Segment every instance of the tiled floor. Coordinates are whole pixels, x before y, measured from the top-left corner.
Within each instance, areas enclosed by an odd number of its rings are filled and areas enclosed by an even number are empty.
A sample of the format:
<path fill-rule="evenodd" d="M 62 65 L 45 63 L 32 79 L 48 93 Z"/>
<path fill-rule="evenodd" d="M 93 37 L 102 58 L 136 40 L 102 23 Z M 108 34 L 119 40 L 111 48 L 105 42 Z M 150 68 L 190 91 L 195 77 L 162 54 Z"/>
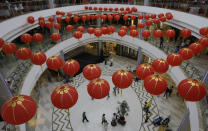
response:
<path fill-rule="evenodd" d="M 152 121 L 159 116 L 165 118 L 169 115 L 171 116 L 170 119 L 169 128 L 175 131 L 179 126 L 185 114 L 186 108 L 184 103 L 182 99 L 176 95 L 175 89 L 171 97 L 167 99 L 163 98 L 163 94 L 159 96 L 154 96 L 150 110 L 151 114 L 150 120 L 146 123 L 144 123 L 144 112 L 138 110 L 142 110 L 145 101 L 150 101 L 151 95 L 146 92 L 142 85 L 143 85 L 141 81 L 137 82 L 133 82 L 130 88 L 127 89 L 131 92 L 132 98 L 136 100 L 139 105 L 134 109 L 135 106 L 133 106 L 129 102 L 130 108 L 130 112 L 135 110 L 136 114 L 135 120 L 138 124 L 135 124 L 129 120 L 129 124 L 134 127 L 138 127 L 141 131 L 155 131 L 159 128 L 153 126 Z M 56 82 L 56 79 L 53 79 L 53 82 L 49 83 L 42 76 L 41 81 L 42 81 L 38 89 L 40 94 L 40 98 L 38 104 L 37 117 L 30 121 L 28 125 L 29 129 L 35 129 L 35 131 L 42 131 L 61 130 L 61 128 L 64 130 L 70 130 L 70 125 L 68 122 L 67 112 L 63 110 L 58 110 L 54 108 L 50 101 L 50 95 L 54 88 L 58 85 L 63 84 L 62 82 Z M 98 64 L 102 69 L 102 77 L 106 79 L 112 84 L 111 77 L 113 73 L 117 70 L 121 69 L 125 69 L 131 65 L 132 69 L 136 67 L 136 61 L 134 60 L 119 56 L 113 56 L 114 63 L 113 67 L 108 66 L 103 63 Z M 81 115 L 77 115 L 83 111 L 77 111 L 76 106 L 70 110 L 71 114 L 70 120 L 74 128 L 78 131 L 84 131 L 84 129 L 89 129 L 93 128 L 98 130 L 98 131 L 102 129 L 96 121 L 93 122 L 94 119 L 99 121 L 102 118 L 96 118 L 89 112 L 89 118 L 92 124 L 87 125 L 88 123 L 84 125 L 80 126 L 81 122 Z M 85 78 L 81 74 L 76 76 L 74 82 L 69 84 L 77 88 L 79 94 L 81 94 L 80 99 L 82 100 L 86 98 L 89 99 L 89 104 L 95 104 L 99 105 L 100 102 L 95 101 L 91 101 L 86 91 L 86 84 L 88 83 Z M 109 100 L 109 102 L 117 101 L 117 98 L 111 97 Z M 126 127 L 122 128 L 120 127 L 117 129 L 125 131 L 129 131 Z M 119 96 L 118 100 L 123 97 L 126 99 L 130 97 L 129 96 L 125 98 L 125 95 L 121 96 Z M 112 129 L 110 124 L 108 130 L 118 130 L 116 129 Z M 107 100 L 104 98 L 101 102 L 105 103 Z M 87 109 L 87 106 L 80 106 Z M 131 113 L 127 120 L 131 118 Z M 77 104 L 77 108 L 81 105 Z M 105 107 L 102 112 L 106 110 Z M 124 90 L 124 95 L 126 91 Z M 108 118 L 109 120 L 112 118 Z"/>

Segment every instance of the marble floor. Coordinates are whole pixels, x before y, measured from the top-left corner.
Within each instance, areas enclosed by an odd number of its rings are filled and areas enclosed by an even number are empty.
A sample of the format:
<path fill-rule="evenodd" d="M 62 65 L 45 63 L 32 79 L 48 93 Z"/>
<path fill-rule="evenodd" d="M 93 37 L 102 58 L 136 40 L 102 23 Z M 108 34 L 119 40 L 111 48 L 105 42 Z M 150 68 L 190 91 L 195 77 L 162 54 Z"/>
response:
<path fill-rule="evenodd" d="M 101 124 L 101 117 L 102 113 L 105 113 L 108 121 L 110 122 L 112 118 L 112 113 L 116 111 L 116 107 L 118 107 L 117 102 L 125 99 L 128 103 L 130 108 L 129 115 L 126 117 L 127 121 L 127 125 L 123 127 L 124 126 L 111 127 L 111 125 L 108 125 L 108 130 L 113 131 L 133 131 L 137 130 L 144 131 L 157 131 L 159 127 L 155 127 L 152 123 L 152 121 L 160 116 L 164 118 L 170 116 L 170 121 L 168 129 L 176 131 L 180 124 L 185 114 L 186 107 L 182 99 L 176 95 L 176 87 L 173 93 L 167 100 L 163 95 L 158 96 L 154 96 L 150 110 L 151 114 L 149 121 L 145 124 L 145 113 L 142 109 L 146 101 L 150 101 L 152 97 L 149 93 L 147 93 L 143 87 L 142 81 L 136 82 L 134 81 L 131 86 L 127 89 L 123 90 L 123 94 L 115 97 L 112 93 L 112 89 L 113 85 L 111 78 L 112 74 L 117 70 L 121 69 L 125 69 L 131 65 L 132 69 L 135 69 L 136 61 L 125 57 L 118 56 L 114 56 L 113 59 L 114 63 L 113 67 L 108 66 L 103 63 L 98 64 L 102 70 L 102 74 L 101 78 L 106 79 L 109 83 L 111 87 L 110 97 L 108 100 L 105 98 L 101 100 L 91 100 L 87 92 L 87 87 L 88 81 L 84 78 L 82 74 L 77 75 L 74 79 L 74 83 L 68 83 L 76 88 L 79 94 L 79 98 L 76 105 L 70 109 L 70 119 L 67 115 L 67 110 L 62 110 L 56 109 L 51 103 L 50 99 L 50 95 L 54 88 L 58 85 L 64 84 L 62 82 L 58 82 L 55 78 L 49 83 L 42 77 L 37 89 L 39 93 L 38 107 L 37 114 L 32 120 L 28 122 L 27 127 L 30 131 L 60 131 L 71 130 L 71 126 L 76 131 L 100 131 L 104 130 Z M 81 113 L 86 110 L 87 116 L 90 121 L 89 123 L 81 123 Z M 166 81 L 173 82 L 168 76 Z M 69 118 L 71 123 L 69 123 Z"/>

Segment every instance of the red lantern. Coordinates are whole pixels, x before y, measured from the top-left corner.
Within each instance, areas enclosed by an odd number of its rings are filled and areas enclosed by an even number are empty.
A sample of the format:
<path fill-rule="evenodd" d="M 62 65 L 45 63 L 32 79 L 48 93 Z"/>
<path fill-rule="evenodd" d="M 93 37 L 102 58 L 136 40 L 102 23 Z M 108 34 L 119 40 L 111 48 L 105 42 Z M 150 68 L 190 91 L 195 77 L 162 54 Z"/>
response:
<path fill-rule="evenodd" d="M 113 8 L 109 8 L 109 11 L 112 12 L 113 10 Z"/>
<path fill-rule="evenodd" d="M 124 11 L 124 8 L 122 7 L 121 6 L 120 11 Z"/>
<path fill-rule="evenodd" d="M 99 11 L 102 11 L 103 10 L 102 7 L 99 7 Z"/>
<path fill-rule="evenodd" d="M 120 16 L 118 15 L 115 16 L 116 21 L 119 21 L 120 20 Z"/>
<path fill-rule="evenodd" d="M 127 6 L 126 11 L 129 11 L 131 9 L 128 7 Z"/>
<path fill-rule="evenodd" d="M 86 15 L 83 15 L 81 18 L 84 23 L 87 19 Z"/>
<path fill-rule="evenodd" d="M 21 36 L 21 41 L 26 44 L 30 44 L 28 43 L 32 42 L 32 36 L 29 34 L 26 33 Z"/>
<path fill-rule="evenodd" d="M 52 41 L 57 42 L 61 39 L 61 35 L 58 33 L 53 33 L 51 36 Z"/>
<path fill-rule="evenodd" d="M 165 22 L 166 20 L 166 18 L 164 17 L 162 17 L 158 19 L 162 22 Z"/>
<path fill-rule="evenodd" d="M 143 19 L 143 15 L 141 14 L 139 14 L 138 17 L 139 20 L 142 20 Z"/>
<path fill-rule="evenodd" d="M 138 11 L 137 8 L 133 7 L 132 6 L 132 11 L 136 13 Z"/>
<path fill-rule="evenodd" d="M 118 8 L 114 8 L 114 11 L 118 11 Z"/>
<path fill-rule="evenodd" d="M 134 16 L 133 14 L 131 17 L 131 20 L 135 20 L 136 18 L 135 14 Z"/>
<path fill-rule="evenodd" d="M 77 23 L 79 19 L 79 17 L 78 16 L 74 16 L 73 19 L 74 22 Z"/>
<path fill-rule="evenodd" d="M 99 38 L 101 35 L 102 37 L 102 30 L 100 28 L 96 28 L 94 32 L 94 35 Z"/>
<path fill-rule="evenodd" d="M 96 20 L 100 17 L 99 14 L 96 14 L 95 17 Z"/>
<path fill-rule="evenodd" d="M 136 30 L 130 30 L 130 36 L 132 36 L 134 38 L 138 36 L 138 31 Z"/>
<path fill-rule="evenodd" d="M 208 38 L 201 38 L 198 40 L 198 44 L 199 42 L 201 44 L 203 48 L 207 48 L 208 46 Z"/>
<path fill-rule="evenodd" d="M 120 12 L 117 14 L 121 17 L 122 16 L 122 12 Z"/>
<path fill-rule="evenodd" d="M 201 35 L 206 36 L 208 33 L 208 27 L 204 27 L 200 29 L 199 32 Z"/>
<path fill-rule="evenodd" d="M 72 13 L 70 11 L 69 13 L 68 11 L 67 16 L 71 18 L 72 17 Z"/>
<path fill-rule="evenodd" d="M 167 56 L 167 61 L 169 65 L 174 66 L 178 66 L 182 63 L 183 59 L 181 55 L 176 53 L 172 53 Z"/>
<path fill-rule="evenodd" d="M 35 33 L 33 36 L 33 40 L 38 43 L 42 42 L 43 38 L 43 35 L 40 33 Z"/>
<path fill-rule="evenodd" d="M 107 11 L 109 9 L 105 7 L 104 10 L 105 11 Z"/>
<path fill-rule="evenodd" d="M 115 13 L 113 13 L 112 16 L 114 17 L 118 14 Z"/>
<path fill-rule="evenodd" d="M 139 29 L 140 27 L 140 29 L 145 27 L 145 24 L 144 23 L 140 23 L 136 26 L 138 26 Z"/>
<path fill-rule="evenodd" d="M 91 36 L 94 32 L 94 28 L 93 27 L 89 27 L 87 30 L 87 31 Z"/>
<path fill-rule="evenodd" d="M 173 38 L 175 35 L 175 31 L 171 29 L 167 29 L 169 30 L 166 30 L 165 34 L 167 38 Z"/>
<path fill-rule="evenodd" d="M 44 17 L 40 17 L 39 16 L 38 21 L 45 21 Z"/>
<path fill-rule="evenodd" d="M 145 14 L 144 18 L 147 20 L 150 18 L 149 14 Z"/>
<path fill-rule="evenodd" d="M 87 20 L 90 20 L 90 16 L 92 15 L 86 15 Z"/>
<path fill-rule="evenodd" d="M 97 7 L 94 7 L 94 11 L 97 11 Z"/>
<path fill-rule="evenodd" d="M 61 29 L 61 25 L 59 23 L 55 23 L 54 26 L 54 28 L 58 30 Z"/>
<path fill-rule="evenodd" d="M 42 27 L 44 27 L 45 23 L 45 21 L 41 19 L 40 21 L 39 19 L 39 25 Z"/>
<path fill-rule="evenodd" d="M 62 70 L 63 68 L 63 71 L 66 75 L 73 76 L 78 72 L 80 68 L 80 63 L 79 65 L 78 61 L 71 59 L 72 60 L 67 60 L 63 65 Z"/>
<path fill-rule="evenodd" d="M 191 35 L 191 31 L 190 30 L 185 28 L 186 29 L 181 30 L 181 36 L 185 38 L 192 36 Z"/>
<path fill-rule="evenodd" d="M 154 31 L 154 37 L 156 38 L 160 38 L 164 35 L 163 34 L 162 30 L 158 30 L 160 29 Z"/>
<path fill-rule="evenodd" d="M 153 23 L 159 25 L 160 24 L 160 20 L 159 19 L 155 19 L 154 18 Z"/>
<path fill-rule="evenodd" d="M 51 22 L 48 22 L 46 23 L 45 24 L 48 29 L 51 29 L 53 25 L 52 24 Z"/>
<path fill-rule="evenodd" d="M 167 14 L 166 12 L 166 17 L 168 20 L 172 20 L 173 19 L 173 15 L 169 12 Z"/>
<path fill-rule="evenodd" d="M 136 25 L 130 25 L 129 28 L 131 30 L 136 30 L 137 26 L 136 28 Z"/>
<path fill-rule="evenodd" d="M 1 37 L 0 40 L 0 47 L 1 49 L 4 44 L 4 41 Z"/>
<path fill-rule="evenodd" d="M 112 15 L 109 15 L 107 16 L 109 21 L 112 21 L 113 17 Z"/>
<path fill-rule="evenodd" d="M 92 7 L 90 5 L 89 10 L 92 10 Z"/>
<path fill-rule="evenodd" d="M 188 101 L 191 101 L 196 102 L 194 101 L 199 101 L 205 97 L 207 93 L 206 92 L 206 86 L 200 81 L 195 79 L 189 78 L 187 79 L 185 79 L 180 82 L 178 86 L 178 92 L 180 96 L 184 99 Z"/>
<path fill-rule="evenodd" d="M 90 15 L 90 19 L 93 20 L 95 20 L 95 15 Z"/>
<path fill-rule="evenodd" d="M 152 20 L 147 20 L 146 23 L 147 26 L 151 26 L 152 24 Z"/>
<path fill-rule="evenodd" d="M 106 80 L 99 78 L 95 78 L 97 79 L 94 79 L 91 81 L 90 82 L 88 85 L 88 89 L 87 89 L 89 94 L 92 98 L 99 99 L 101 99 L 105 97 L 109 94 L 110 88 L 110 86 Z"/>
<path fill-rule="evenodd" d="M 128 29 L 128 27 L 126 26 L 121 26 L 120 30 L 124 30 L 127 31 Z"/>
<path fill-rule="evenodd" d="M 56 11 L 56 15 L 60 15 L 62 13 L 60 11 Z"/>
<path fill-rule="evenodd" d="M 69 18 L 71 17 L 66 16 L 65 18 L 65 22 L 69 23 L 71 19 Z"/>
<path fill-rule="evenodd" d="M 106 20 L 107 16 L 105 15 L 101 15 L 101 18 L 104 22 Z"/>
<path fill-rule="evenodd" d="M 62 17 L 58 17 L 56 18 L 59 23 L 63 22 L 62 21 Z"/>
<path fill-rule="evenodd" d="M 154 70 L 152 66 L 148 64 L 140 64 L 136 69 L 136 71 L 137 77 L 143 80 L 148 76 L 154 74 Z"/>
<path fill-rule="evenodd" d="M 36 52 L 32 54 L 30 58 L 32 63 L 36 65 L 40 65 L 44 64 L 47 58 L 45 54 L 42 52 Z"/>
<path fill-rule="evenodd" d="M 79 40 L 81 37 L 82 39 L 82 32 L 78 31 L 75 31 L 73 34 L 74 37 Z"/>
<path fill-rule="evenodd" d="M 125 70 L 121 70 L 114 72 L 114 73 L 112 77 L 112 80 L 115 86 L 122 89 L 127 88 L 131 85 L 133 81 L 133 77 L 132 77 L 131 73 Z"/>
<path fill-rule="evenodd" d="M 27 20 L 29 24 L 33 24 L 35 21 L 33 16 L 29 16 L 27 19 Z"/>
<path fill-rule="evenodd" d="M 24 123 L 28 121 L 35 115 L 37 108 L 36 102 L 35 101 L 32 97 L 24 95 L 18 95 L 16 96 L 11 98 L 6 101 L 3 105 L 1 111 L 1 115 L 4 121 L 5 121 L 10 124 L 15 125 L 19 125 Z"/>
<path fill-rule="evenodd" d="M 108 28 L 109 34 L 113 34 L 115 31 L 115 27 L 113 26 L 108 26 Z"/>
<path fill-rule="evenodd" d="M 144 30 L 142 31 L 142 35 L 144 38 L 148 38 L 150 35 L 151 34 L 149 30 Z"/>
<path fill-rule="evenodd" d="M 123 11 L 123 15 L 126 15 L 128 12 L 127 11 Z"/>
<path fill-rule="evenodd" d="M 144 80 L 144 86 L 147 92 L 153 95 L 160 95 L 162 93 L 166 91 L 168 85 L 167 82 L 164 77 L 163 77 L 159 75 L 153 75 L 155 74 L 147 76 Z"/>
<path fill-rule="evenodd" d="M 109 31 L 107 27 L 101 27 L 102 34 L 106 35 L 109 34 Z"/>
<path fill-rule="evenodd" d="M 72 32 L 74 28 L 72 25 L 68 25 L 67 24 L 66 29 L 68 32 Z"/>
<path fill-rule="evenodd" d="M 30 49 L 28 48 L 21 48 L 16 51 L 16 55 L 19 59 L 24 60 L 28 60 L 30 57 L 32 53 Z"/>
<path fill-rule="evenodd" d="M 56 87 L 52 93 L 51 96 L 51 101 L 54 106 L 60 109 L 68 109 L 75 105 L 78 99 L 78 94 L 75 88 L 71 86 L 67 85 L 63 85 Z"/>
<path fill-rule="evenodd" d="M 16 52 L 17 48 L 15 44 L 13 43 L 5 43 L 2 47 L 2 51 L 6 54 L 12 54 Z"/>
<path fill-rule="evenodd" d="M 161 18 L 165 16 L 163 15 L 165 14 L 161 13 L 159 15 L 158 13 L 158 18 Z"/>
<path fill-rule="evenodd" d="M 85 10 L 88 10 L 88 6 L 85 6 Z"/>
<path fill-rule="evenodd" d="M 193 52 L 195 54 L 199 54 L 202 50 L 203 49 L 201 45 L 197 43 L 191 43 L 193 44 L 189 45 L 189 47 Z"/>
<path fill-rule="evenodd" d="M 63 66 L 63 61 L 61 57 L 57 56 L 52 56 L 48 58 L 46 62 L 46 66 L 47 65 L 49 69 L 56 71 L 59 71 L 57 70 Z"/>
<path fill-rule="evenodd" d="M 92 80 L 96 78 L 99 78 L 101 75 L 101 69 L 98 65 L 94 64 L 90 64 L 86 66 L 83 68 L 83 73 L 84 77 L 88 80 Z"/>
<path fill-rule="evenodd" d="M 83 33 L 84 31 L 84 27 L 83 26 L 79 26 L 77 29 L 77 31 L 79 31 Z"/>
<path fill-rule="evenodd" d="M 168 71 L 169 65 L 167 61 L 161 58 L 159 59 L 155 59 L 152 64 L 152 66 L 156 72 L 160 73 L 161 74 L 162 74 Z"/>
<path fill-rule="evenodd" d="M 151 18 L 154 19 L 156 18 L 156 14 L 151 14 Z"/>
<path fill-rule="evenodd" d="M 65 12 L 61 11 L 60 15 L 61 14 L 63 16 L 65 16 Z"/>
<path fill-rule="evenodd" d="M 79 17 L 79 14 L 75 13 L 77 14 L 74 14 L 74 17 Z"/>
<path fill-rule="evenodd" d="M 123 18 L 124 21 L 127 21 L 128 20 L 128 16 L 126 15 L 124 15 Z"/>
<path fill-rule="evenodd" d="M 191 49 L 187 48 L 184 48 L 180 49 L 178 53 L 182 56 L 183 60 L 187 60 L 193 57 L 194 53 Z"/>
<path fill-rule="evenodd" d="M 118 31 L 118 35 L 121 37 L 124 37 L 126 34 L 126 30 L 121 29 Z"/>

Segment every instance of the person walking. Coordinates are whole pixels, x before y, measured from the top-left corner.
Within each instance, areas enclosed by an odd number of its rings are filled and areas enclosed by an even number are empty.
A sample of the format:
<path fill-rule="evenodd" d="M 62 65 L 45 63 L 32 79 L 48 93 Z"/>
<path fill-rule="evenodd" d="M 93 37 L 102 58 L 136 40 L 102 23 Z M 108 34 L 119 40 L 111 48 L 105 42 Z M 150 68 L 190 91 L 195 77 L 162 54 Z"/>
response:
<path fill-rule="evenodd" d="M 113 88 L 113 92 L 116 97 L 116 93 L 117 87 L 116 86 L 114 87 Z"/>
<path fill-rule="evenodd" d="M 107 101 L 110 97 L 110 93 L 108 93 L 107 97 Z"/>
<path fill-rule="evenodd" d="M 105 117 L 105 114 L 102 115 L 102 120 L 101 124 L 104 125 L 102 124 L 108 123 Z"/>
<path fill-rule="evenodd" d="M 160 40 L 160 47 L 158 48 L 163 48 L 163 40 L 164 42 L 163 37 L 161 37 Z"/>
<path fill-rule="evenodd" d="M 88 123 L 89 121 L 86 116 L 86 112 L 83 112 L 82 117 L 83 118 L 82 121 L 84 123 L 85 119 Z"/>
<path fill-rule="evenodd" d="M 165 98 L 167 99 L 169 91 L 169 88 L 167 88 L 163 96 L 163 97 L 167 97 Z"/>
<path fill-rule="evenodd" d="M 172 85 L 168 92 L 169 97 L 170 97 L 173 91 L 173 87 L 174 88 Z"/>
<path fill-rule="evenodd" d="M 147 123 L 149 119 L 151 114 L 149 113 L 151 112 L 147 112 L 146 114 L 145 123 Z"/>

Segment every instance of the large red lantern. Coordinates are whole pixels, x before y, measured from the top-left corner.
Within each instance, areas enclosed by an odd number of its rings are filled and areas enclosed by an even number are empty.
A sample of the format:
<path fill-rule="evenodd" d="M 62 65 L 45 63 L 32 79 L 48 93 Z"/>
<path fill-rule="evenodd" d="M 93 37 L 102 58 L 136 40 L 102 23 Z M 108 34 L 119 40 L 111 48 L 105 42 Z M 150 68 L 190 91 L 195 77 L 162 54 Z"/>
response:
<path fill-rule="evenodd" d="M 118 15 L 116 15 L 115 18 L 117 22 L 120 20 L 120 16 Z"/>
<path fill-rule="evenodd" d="M 31 35 L 26 33 L 27 34 L 23 34 L 21 37 L 21 41 L 26 44 L 30 44 L 28 43 L 32 42 L 32 36 Z"/>
<path fill-rule="evenodd" d="M 193 44 L 189 45 L 189 47 L 193 52 L 195 54 L 199 54 L 202 50 L 203 49 L 201 45 L 197 43 L 191 43 Z"/>
<path fill-rule="evenodd" d="M 53 33 L 51 36 L 52 41 L 57 42 L 61 39 L 61 35 L 58 33 Z"/>
<path fill-rule="evenodd" d="M 1 37 L 0 40 L 0 47 L 1 49 L 4 44 L 4 41 Z"/>
<path fill-rule="evenodd" d="M 130 30 L 130 36 L 132 36 L 134 38 L 138 36 L 138 31 L 136 30 Z"/>
<path fill-rule="evenodd" d="M 101 18 L 104 22 L 107 18 L 107 16 L 105 15 L 101 15 Z"/>
<path fill-rule="evenodd" d="M 98 65 L 94 64 L 90 64 L 86 66 L 83 68 L 83 73 L 84 77 L 88 80 L 92 80 L 96 78 L 99 78 L 101 76 L 101 72 L 102 72 L 100 67 Z"/>
<path fill-rule="evenodd" d="M 131 20 L 135 20 L 136 18 L 135 14 L 134 16 L 133 14 L 131 17 Z"/>
<path fill-rule="evenodd" d="M 168 12 L 167 14 L 166 12 L 166 17 L 168 20 L 172 20 L 173 18 L 173 17 L 172 13 Z"/>
<path fill-rule="evenodd" d="M 45 21 L 44 17 L 40 17 L 39 16 L 38 21 Z"/>
<path fill-rule="evenodd" d="M 99 7 L 99 11 L 102 11 L 104 9 L 101 7 Z"/>
<path fill-rule="evenodd" d="M 39 20 L 39 25 L 42 27 L 44 27 L 45 23 L 45 20 L 44 19 L 42 20 L 43 19 Z"/>
<path fill-rule="evenodd" d="M 107 27 L 101 27 L 102 34 L 105 35 L 109 34 L 109 31 Z"/>
<path fill-rule="evenodd" d="M 167 56 L 167 61 L 169 65 L 174 66 L 178 66 L 182 63 L 183 59 L 181 55 L 176 53 L 172 53 Z"/>
<path fill-rule="evenodd" d="M 52 93 L 51 96 L 51 101 L 54 106 L 60 109 L 68 109 L 75 105 L 78 99 L 78 94 L 75 88 L 69 85 L 62 85 L 57 87 L 56 87 Z"/>
<path fill-rule="evenodd" d="M 60 11 L 56 11 L 56 15 L 60 15 L 62 13 Z"/>
<path fill-rule="evenodd" d="M 128 27 L 126 26 L 122 26 L 121 25 L 120 30 L 124 30 L 127 31 L 128 29 Z"/>
<path fill-rule="evenodd" d="M 156 59 L 152 62 L 152 66 L 156 72 L 162 74 L 168 71 L 169 65 L 167 61 L 161 58 L 160 59 Z"/>
<path fill-rule="evenodd" d="M 158 13 L 158 18 L 161 18 L 165 16 L 163 15 L 165 14 L 161 13 L 159 15 Z"/>
<path fill-rule="evenodd" d="M 79 71 L 80 67 L 80 65 L 78 61 L 71 59 L 72 60 L 67 60 L 63 65 L 62 70 L 63 68 L 63 71 L 66 75 L 73 76 Z"/>
<path fill-rule="evenodd" d="M 151 18 L 154 19 L 156 18 L 156 14 L 151 14 Z"/>
<path fill-rule="evenodd" d="M 94 11 L 97 11 L 97 7 L 94 7 Z"/>
<path fill-rule="evenodd" d="M 92 10 L 92 7 L 90 5 L 89 10 Z"/>
<path fill-rule="evenodd" d="M 36 52 L 32 54 L 30 58 L 32 63 L 36 65 L 40 65 L 44 64 L 47 58 L 45 54 L 42 52 Z"/>
<path fill-rule="evenodd" d="M 158 30 L 160 29 L 154 31 L 154 37 L 156 38 L 160 38 L 164 35 L 163 34 L 162 30 Z"/>
<path fill-rule="evenodd" d="M 171 29 L 167 29 L 169 30 L 166 30 L 165 34 L 167 38 L 173 38 L 175 35 L 175 31 Z"/>
<path fill-rule="evenodd" d="M 104 6 L 104 11 L 107 11 L 109 9 L 105 7 Z"/>
<path fill-rule="evenodd" d="M 148 76 L 154 74 L 154 70 L 152 66 L 148 64 L 140 64 L 136 69 L 136 71 L 137 77 L 143 80 Z"/>
<path fill-rule="evenodd" d="M 74 16 L 73 19 L 73 20 L 76 24 L 79 20 L 79 17 L 78 16 Z"/>
<path fill-rule="evenodd" d="M 106 80 L 99 78 L 95 78 L 97 79 L 94 79 L 91 81 L 90 82 L 88 85 L 88 88 L 87 88 L 89 95 L 93 98 L 97 99 L 101 99 L 105 97 L 109 94 L 110 88 L 110 86 Z"/>
<path fill-rule="evenodd" d="M 57 18 L 57 22 L 61 23 L 62 21 L 62 17 L 57 17 L 56 20 Z"/>
<path fill-rule="evenodd" d="M 68 32 L 72 32 L 74 28 L 75 27 L 71 25 L 67 25 L 66 28 L 66 29 Z"/>
<path fill-rule="evenodd" d="M 180 82 L 178 86 L 178 92 L 180 96 L 184 99 L 188 101 L 199 101 L 205 97 L 207 93 L 206 92 L 206 86 L 200 81 L 195 79 L 189 78 L 187 79 L 185 79 Z"/>
<path fill-rule="evenodd" d="M 113 26 L 108 26 L 108 28 L 109 34 L 113 34 L 115 31 L 115 27 Z"/>
<path fill-rule="evenodd" d="M 74 37 L 79 40 L 81 37 L 82 39 L 82 32 L 78 31 L 75 31 L 73 34 Z"/>
<path fill-rule="evenodd" d="M 146 23 L 147 26 L 151 26 L 152 24 L 152 20 L 147 20 Z"/>
<path fill-rule="evenodd" d="M 118 11 L 118 8 L 114 8 L 114 11 Z"/>
<path fill-rule="evenodd" d="M 113 16 L 109 14 L 107 15 L 108 21 L 112 21 L 113 20 Z"/>
<path fill-rule="evenodd" d="M 124 11 L 124 8 L 122 7 L 121 6 L 120 11 Z"/>
<path fill-rule="evenodd" d="M 53 23 L 54 22 L 54 18 L 53 17 L 49 17 L 48 20 L 49 22 Z"/>
<path fill-rule="evenodd" d="M 53 25 L 52 24 L 51 22 L 48 22 L 46 23 L 45 24 L 48 29 L 51 29 Z"/>
<path fill-rule="evenodd" d="M 118 31 L 118 35 L 121 37 L 124 37 L 126 34 L 126 30 L 121 29 Z"/>
<path fill-rule="evenodd" d="M 83 33 L 84 31 L 84 27 L 83 26 L 79 26 L 77 29 L 77 31 L 79 31 Z"/>
<path fill-rule="evenodd" d="M 148 38 L 150 35 L 151 34 L 149 30 L 144 30 L 142 31 L 142 35 L 144 38 Z"/>
<path fill-rule="evenodd" d="M 94 35 L 99 38 L 101 35 L 102 37 L 102 30 L 100 28 L 96 28 L 94 32 Z"/>
<path fill-rule="evenodd" d="M 136 30 L 137 26 L 136 28 L 136 25 L 130 25 L 129 28 L 131 30 Z"/>
<path fill-rule="evenodd" d="M 86 15 L 82 15 L 81 18 L 84 23 L 87 19 Z"/>
<path fill-rule="evenodd" d="M 193 57 L 194 53 L 191 49 L 187 48 L 184 48 L 180 49 L 178 53 L 182 56 L 183 60 L 187 60 Z"/>
<path fill-rule="evenodd" d="M 132 6 L 132 11 L 136 13 L 138 11 L 137 8 L 133 7 Z"/>
<path fill-rule="evenodd" d="M 133 81 L 133 77 L 132 77 L 131 73 L 125 70 L 119 70 L 115 72 L 114 73 L 112 77 L 112 80 L 115 86 L 122 89 L 127 88 L 131 85 Z"/>
<path fill-rule="evenodd" d="M 59 23 L 55 23 L 54 26 L 55 29 L 60 30 L 61 29 L 61 25 Z"/>
<path fill-rule="evenodd" d="M 113 10 L 113 8 L 109 8 L 109 11 L 112 12 Z"/>
<path fill-rule="evenodd" d="M 43 38 L 43 35 L 40 33 L 35 33 L 33 36 L 33 40 L 38 43 L 42 42 Z"/>
<path fill-rule="evenodd" d="M 65 18 L 65 22 L 69 23 L 71 19 L 70 17 L 66 16 Z"/>
<path fill-rule="evenodd" d="M 33 24 L 35 21 L 33 16 L 29 16 L 27 19 L 27 20 L 29 24 Z"/>
<path fill-rule="evenodd" d="M 57 70 L 63 66 L 63 61 L 61 57 L 57 56 L 52 56 L 48 58 L 46 62 L 46 66 L 47 65 L 49 69 L 56 71 L 59 71 Z"/>
<path fill-rule="evenodd" d="M 93 27 L 89 27 L 87 30 L 87 31 L 91 36 L 94 32 L 94 28 Z"/>
<path fill-rule="evenodd" d="M 180 31 L 182 37 L 186 38 L 191 36 L 191 30 L 190 30 L 186 28 L 182 30 L 181 29 L 181 33 Z"/>
<path fill-rule="evenodd" d="M 166 17 L 162 17 L 158 19 L 162 22 L 165 22 L 166 21 Z"/>
<path fill-rule="evenodd" d="M 199 32 L 201 35 L 206 36 L 208 33 L 208 27 L 204 27 L 200 29 Z"/>
<path fill-rule="evenodd" d="M 140 23 L 136 26 L 138 26 L 139 29 L 140 27 L 140 29 L 145 27 L 145 24 L 144 23 Z"/>
<path fill-rule="evenodd" d="M 201 44 L 203 48 L 207 48 L 208 46 L 208 37 L 206 38 L 201 38 L 198 40 L 199 41 L 197 42 Z"/>
<path fill-rule="evenodd" d="M 88 10 L 88 6 L 85 6 L 85 10 Z"/>
<path fill-rule="evenodd" d="M 127 21 L 128 20 L 128 16 L 126 15 L 124 15 L 123 18 L 124 21 Z"/>
<path fill-rule="evenodd" d="M 144 18 L 147 20 L 150 18 L 149 14 L 145 14 Z"/>
<path fill-rule="evenodd" d="M 141 14 L 139 14 L 138 17 L 139 20 L 142 20 L 143 19 L 143 15 Z"/>
<path fill-rule="evenodd" d="M 70 11 L 69 13 L 68 11 L 67 16 L 71 18 L 72 17 L 72 13 Z"/>
<path fill-rule="evenodd" d="M 5 43 L 2 47 L 2 51 L 6 54 L 12 54 L 16 52 L 17 48 L 15 44 L 13 43 Z"/>
<path fill-rule="evenodd" d="M 5 121 L 10 124 L 15 125 L 19 125 L 24 123 L 28 121 L 36 114 L 37 106 L 35 101 L 32 97 L 24 95 L 17 95 L 7 100 L 3 105 L 1 111 L 1 116 L 3 119 Z"/>
<path fill-rule="evenodd" d="M 16 51 L 16 55 L 19 59 L 24 60 L 28 60 L 31 56 L 32 53 L 30 49 L 28 48 L 22 47 L 24 48 L 21 48 Z"/>
<path fill-rule="evenodd" d="M 159 25 L 160 24 L 160 20 L 159 19 L 155 19 L 154 18 L 153 23 Z"/>
<path fill-rule="evenodd" d="M 123 15 L 126 15 L 128 12 L 127 11 L 123 11 Z"/>
<path fill-rule="evenodd" d="M 163 77 L 159 75 L 153 75 L 155 74 L 147 76 L 144 80 L 144 86 L 147 92 L 153 95 L 159 95 L 164 92 L 165 92 L 168 86 L 167 82 L 164 77 Z"/>

